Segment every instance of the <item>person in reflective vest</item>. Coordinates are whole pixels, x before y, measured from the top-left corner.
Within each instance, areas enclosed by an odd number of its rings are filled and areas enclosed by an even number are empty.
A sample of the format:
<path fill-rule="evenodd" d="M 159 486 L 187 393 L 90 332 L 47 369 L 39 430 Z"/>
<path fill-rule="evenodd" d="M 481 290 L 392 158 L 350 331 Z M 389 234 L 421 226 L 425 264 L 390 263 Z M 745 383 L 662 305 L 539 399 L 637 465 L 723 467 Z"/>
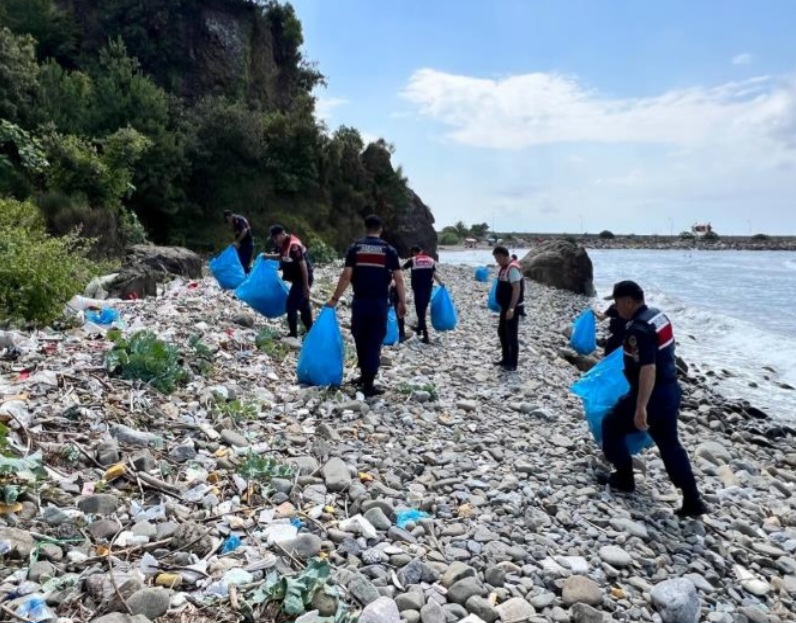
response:
<path fill-rule="evenodd" d="M 681 398 L 681 390 L 678 383 L 675 356 L 675 341 L 672 324 L 665 314 L 646 305 L 642 288 L 634 281 L 622 281 L 614 285 L 612 296 L 619 314 L 627 323 L 622 347 L 624 352 L 624 372 L 631 389 L 602 421 L 603 450 L 608 461 L 613 464 L 615 471 L 609 475 L 598 474 L 600 481 L 621 492 L 633 492 L 635 488 L 632 460 L 624 439 L 630 433 L 646 430 L 658 447 L 662 461 L 673 484 L 683 492 L 683 503 L 677 514 L 682 517 L 696 517 L 708 512 L 699 492 L 688 455 L 678 437 L 678 416 Z"/>
<path fill-rule="evenodd" d="M 498 330 L 502 354 L 501 359 L 494 363 L 506 371 L 512 372 L 517 370 L 519 357 L 519 318 L 525 315 L 524 306 L 524 293 L 525 285 L 521 266 L 517 260 L 512 259 L 508 249 L 502 246 L 498 246 L 493 250 L 493 255 L 498 265 L 498 282 L 496 294 L 497 302 L 501 309 Z"/>
<path fill-rule="evenodd" d="M 394 280 L 398 298 L 397 313 L 399 318 L 405 317 L 405 285 L 396 249 L 380 238 L 383 232 L 382 222 L 375 214 L 365 218 L 366 237 L 355 242 L 346 253 L 345 267 L 340 276 L 336 289 L 326 306 L 335 307 L 350 283 L 353 287 L 351 331 L 355 341 L 361 377 L 358 382 L 367 398 L 384 392 L 374 384 L 380 365 L 380 355 L 383 342 L 386 335 L 389 305 L 388 294 L 390 283 Z"/>
<path fill-rule="evenodd" d="M 313 323 L 313 317 L 311 305 L 311 289 L 314 279 L 312 267 L 306 248 L 298 237 L 287 233 L 282 225 L 275 225 L 270 228 L 270 235 L 278 253 L 267 257 L 279 260 L 284 280 L 291 284 L 286 307 L 289 330 L 289 337 L 298 338 L 298 318 L 300 313 L 301 321 L 308 333 Z"/>
<path fill-rule="evenodd" d="M 251 262 L 254 254 L 254 242 L 252 230 L 246 218 L 238 214 L 234 214 L 229 210 L 225 210 L 223 214 L 225 222 L 230 226 L 233 236 L 233 244 L 237 251 L 240 262 L 247 274 L 250 270 L 251 266 Z"/>
<path fill-rule="evenodd" d="M 436 261 L 425 253 L 420 246 L 414 245 L 411 249 L 412 258 L 405 262 L 402 269 L 411 271 L 411 286 L 414 297 L 415 308 L 418 320 L 416 331 L 417 335 L 421 335 L 423 343 L 430 343 L 427 322 L 427 311 L 430 303 L 434 282 L 442 284 L 438 274 Z"/>

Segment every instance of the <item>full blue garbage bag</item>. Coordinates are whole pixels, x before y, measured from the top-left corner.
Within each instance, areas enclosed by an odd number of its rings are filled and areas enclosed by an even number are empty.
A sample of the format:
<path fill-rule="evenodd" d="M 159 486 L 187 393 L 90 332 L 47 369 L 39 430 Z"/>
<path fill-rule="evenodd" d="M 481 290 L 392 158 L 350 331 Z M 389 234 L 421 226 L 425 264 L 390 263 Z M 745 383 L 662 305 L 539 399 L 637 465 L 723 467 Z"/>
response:
<path fill-rule="evenodd" d="M 387 326 L 387 331 L 382 345 L 390 346 L 396 344 L 399 340 L 399 333 L 398 320 L 395 308 L 391 306 L 388 313 Z"/>
<path fill-rule="evenodd" d="M 488 296 L 487 305 L 490 311 L 499 313 L 501 309 L 500 305 L 498 304 L 497 297 L 498 280 L 496 277 L 494 280 Z"/>
<path fill-rule="evenodd" d="M 268 318 L 276 318 L 285 314 L 288 294 L 288 288 L 278 273 L 279 263 L 273 260 L 264 260 L 259 256 L 248 277 L 235 291 L 235 295 L 254 309 Z"/>
<path fill-rule="evenodd" d="M 243 283 L 246 279 L 246 274 L 238 256 L 237 251 L 233 245 L 229 245 L 221 254 L 210 260 L 209 267 L 212 273 L 219 283 L 222 288 L 226 290 L 233 290 Z"/>
<path fill-rule="evenodd" d="M 583 355 L 588 355 L 596 350 L 596 320 L 594 312 L 590 309 L 586 309 L 573 321 L 572 334 L 570 340 L 570 344 L 574 350 Z"/>
<path fill-rule="evenodd" d="M 431 300 L 431 319 L 433 328 L 437 331 L 450 331 L 455 329 L 458 322 L 457 313 L 452 300 L 445 285 L 434 289 Z"/>
<path fill-rule="evenodd" d="M 476 281 L 486 283 L 489 279 L 489 272 L 490 274 L 489 268 L 485 267 L 479 267 L 475 269 L 474 274 Z"/>
<path fill-rule="evenodd" d="M 624 375 L 623 351 L 618 349 L 602 360 L 594 367 L 582 375 L 580 379 L 571 386 L 570 390 L 582 400 L 587 422 L 597 444 L 601 446 L 602 442 L 602 421 L 619 400 L 623 396 L 631 389 Z M 646 431 L 629 434 L 626 438 L 626 443 L 631 454 L 637 454 L 653 444 L 652 439 Z"/>
<path fill-rule="evenodd" d="M 300 383 L 316 386 L 340 386 L 343 380 L 344 344 L 335 309 L 328 307 L 324 307 L 304 340 L 297 364 L 297 375 Z"/>

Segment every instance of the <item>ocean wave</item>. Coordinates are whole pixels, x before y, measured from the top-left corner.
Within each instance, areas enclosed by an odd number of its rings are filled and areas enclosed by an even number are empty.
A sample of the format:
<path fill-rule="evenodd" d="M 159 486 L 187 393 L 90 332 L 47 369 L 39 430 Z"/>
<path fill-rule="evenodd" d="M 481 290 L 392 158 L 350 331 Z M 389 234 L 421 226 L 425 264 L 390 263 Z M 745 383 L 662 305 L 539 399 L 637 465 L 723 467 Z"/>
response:
<path fill-rule="evenodd" d="M 787 260 L 783 262 L 784 267 L 788 269 L 788 270 L 792 270 L 796 271 L 796 260 Z"/>

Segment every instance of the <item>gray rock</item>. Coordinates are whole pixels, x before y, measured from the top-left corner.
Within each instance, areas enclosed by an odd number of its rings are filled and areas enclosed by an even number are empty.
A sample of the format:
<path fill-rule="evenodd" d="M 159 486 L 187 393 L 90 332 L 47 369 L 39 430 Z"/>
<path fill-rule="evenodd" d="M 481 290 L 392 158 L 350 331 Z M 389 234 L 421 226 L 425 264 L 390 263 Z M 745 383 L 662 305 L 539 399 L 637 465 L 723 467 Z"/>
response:
<path fill-rule="evenodd" d="M 431 398 L 431 394 L 427 391 L 421 390 L 415 390 L 412 394 L 412 399 L 417 402 L 424 403 L 429 402 Z"/>
<path fill-rule="evenodd" d="M 349 469 L 345 462 L 341 458 L 334 457 L 325 464 L 322 470 L 322 474 L 326 483 L 327 489 L 332 492 L 344 491 L 351 485 L 352 479 Z"/>
<path fill-rule="evenodd" d="M 143 589 L 135 593 L 127 600 L 130 610 L 133 615 L 143 615 L 150 619 L 155 619 L 165 614 L 168 610 L 170 602 L 171 592 L 164 589 L 156 588 L 158 589 Z"/>
<path fill-rule="evenodd" d="M 700 603 L 696 588 L 692 582 L 684 578 L 675 578 L 658 584 L 653 588 L 650 594 L 651 601 L 659 613 L 664 623 L 698 623 L 700 611 Z"/>
<path fill-rule="evenodd" d="M 339 603 L 337 597 L 327 594 L 325 591 L 321 590 L 315 592 L 309 608 L 317 610 L 321 617 L 330 617 L 335 615 L 337 611 Z"/>
<path fill-rule="evenodd" d="M 59 526 L 64 524 L 70 522 L 70 518 L 59 508 L 52 506 L 47 506 L 42 512 L 42 520 L 50 526 Z"/>
<path fill-rule="evenodd" d="M 487 623 L 492 623 L 498 619 L 501 616 L 488 600 L 480 596 L 473 596 L 467 600 L 465 607 L 467 611 L 479 617 Z"/>
<path fill-rule="evenodd" d="M 374 507 L 364 513 L 364 518 L 368 520 L 377 530 L 387 531 L 392 525 L 392 523 L 381 508 Z"/>
<path fill-rule="evenodd" d="M 464 607 L 457 604 L 447 603 L 441 606 L 444 612 L 448 623 L 452 622 L 457 623 L 469 616 L 467 611 Z"/>
<path fill-rule="evenodd" d="M 475 595 L 480 596 L 486 596 L 486 590 L 478 580 L 474 577 L 468 577 L 458 581 L 449 588 L 448 595 L 448 601 L 464 606 L 469 598 Z"/>
<path fill-rule="evenodd" d="M 604 618 L 602 613 L 587 604 L 581 603 L 577 603 L 570 609 L 571 618 L 573 623 L 603 623 Z"/>
<path fill-rule="evenodd" d="M 637 522 L 624 518 L 615 518 L 611 520 L 611 526 L 616 530 L 626 532 L 632 536 L 644 539 L 648 539 L 648 532 L 646 526 Z"/>
<path fill-rule="evenodd" d="M 224 443 L 229 446 L 238 447 L 247 447 L 251 445 L 244 436 L 235 431 L 227 429 L 223 429 L 220 434 L 221 440 Z"/>
<path fill-rule="evenodd" d="M 151 445 L 157 445 L 161 442 L 161 438 L 155 434 L 136 430 L 121 424 L 117 424 L 111 427 L 111 431 L 113 435 L 120 443 L 132 446 L 143 447 L 147 447 Z"/>
<path fill-rule="evenodd" d="M 157 529 L 156 526 L 148 521 L 144 520 L 137 523 L 132 527 L 131 531 L 134 535 L 139 536 L 145 536 L 151 538 L 155 537 L 157 533 Z"/>
<path fill-rule="evenodd" d="M 456 583 L 467 578 L 474 578 L 476 575 L 476 571 L 471 567 L 460 562 L 453 562 L 448 568 L 442 576 L 441 583 L 444 587 L 449 589 Z"/>
<path fill-rule="evenodd" d="M 411 585 L 420 584 L 421 582 L 432 583 L 436 581 L 439 576 L 437 572 L 421 561 L 416 559 L 409 563 L 398 572 L 397 576 L 402 585 L 406 587 Z"/>
<path fill-rule="evenodd" d="M 181 463 L 193 460 L 197 455 L 197 451 L 193 445 L 177 445 L 169 453 L 169 457 L 176 462 Z"/>
<path fill-rule="evenodd" d="M 172 537 L 176 532 L 179 526 L 176 522 L 165 522 L 157 524 L 156 529 L 156 534 L 155 536 L 156 540 L 163 540 L 167 538 Z"/>
<path fill-rule="evenodd" d="M 96 494 L 80 500 L 77 505 L 79 510 L 86 514 L 104 516 L 110 515 L 118 509 L 121 504 L 121 500 L 117 496 L 109 494 Z"/>
<path fill-rule="evenodd" d="M 395 602 L 390 598 L 382 596 L 376 598 L 370 601 L 359 616 L 358 623 L 401 623 L 401 616 Z"/>
<path fill-rule="evenodd" d="M 209 553 L 213 546 L 213 539 L 209 536 L 207 528 L 193 522 L 186 522 L 179 525 L 173 536 L 171 545 L 175 549 L 180 550 L 184 549 L 199 556 L 204 556 Z"/>
<path fill-rule="evenodd" d="M 154 470 L 157 466 L 157 462 L 149 450 L 143 450 L 135 453 L 131 459 L 133 465 L 137 471 L 148 472 Z"/>
<path fill-rule="evenodd" d="M 632 557 L 623 548 L 616 546 L 604 546 L 600 548 L 599 553 L 600 558 L 607 563 L 615 567 L 624 567 L 632 564 Z"/>
<path fill-rule="evenodd" d="M 421 590 L 411 591 L 397 596 L 395 600 L 399 610 L 402 613 L 407 610 L 413 610 L 420 611 L 425 603 L 425 597 Z"/>
<path fill-rule="evenodd" d="M 402 620 L 406 623 L 420 623 L 420 615 L 419 611 L 413 610 L 409 610 L 401 612 Z"/>
<path fill-rule="evenodd" d="M 524 275 L 530 279 L 553 287 L 589 296 L 595 296 L 593 281 L 593 268 L 591 260 L 584 248 L 567 240 L 561 239 L 554 239 L 538 245 L 527 254 L 521 261 Z"/>
<path fill-rule="evenodd" d="M 461 400 L 456 403 L 457 408 L 467 412 L 472 412 L 476 410 L 478 405 L 477 401 L 471 400 Z"/>
<path fill-rule="evenodd" d="M 552 593 L 548 592 L 545 592 L 530 599 L 530 602 L 533 607 L 538 610 L 542 610 L 552 605 L 555 601 L 556 596 Z"/>
<path fill-rule="evenodd" d="M 594 606 L 602 604 L 603 598 L 603 591 L 590 577 L 576 575 L 570 577 L 565 580 L 562 591 L 562 599 L 564 604 L 568 606 L 578 603 L 583 603 Z"/>
<path fill-rule="evenodd" d="M 534 608 L 525 600 L 521 598 L 513 598 L 495 607 L 500 616 L 502 623 L 523 623 L 529 621 L 536 613 Z"/>
<path fill-rule="evenodd" d="M 56 569 L 51 563 L 44 561 L 39 561 L 31 565 L 28 572 L 28 578 L 31 582 L 42 583 L 45 578 L 52 578 L 56 576 Z"/>
<path fill-rule="evenodd" d="M 504 586 L 506 573 L 502 568 L 493 566 L 488 569 L 485 573 L 485 579 L 486 583 L 494 587 L 498 588 Z"/>
<path fill-rule="evenodd" d="M 321 552 L 322 546 L 322 541 L 316 534 L 300 534 L 292 543 L 292 551 L 295 556 L 302 560 L 307 560 L 316 556 Z"/>
<path fill-rule="evenodd" d="M 254 318 L 250 315 L 241 313 L 233 316 L 231 320 L 232 323 L 245 328 L 254 328 Z"/>
<path fill-rule="evenodd" d="M 421 623 L 446 623 L 446 616 L 440 604 L 432 600 L 421 608 L 420 613 Z"/>
<path fill-rule="evenodd" d="M 63 550 L 57 545 L 50 543 L 45 543 L 40 546 L 40 556 L 45 560 L 55 562 L 59 562 L 63 560 L 64 554 Z"/>
<path fill-rule="evenodd" d="M 357 575 L 349 584 L 348 589 L 353 596 L 362 604 L 367 605 L 372 603 L 379 599 L 380 595 L 376 587 L 362 575 Z"/>
<path fill-rule="evenodd" d="M 137 615 L 133 616 L 116 612 L 92 619 L 90 623 L 151 623 L 151 621 L 146 617 L 142 615 Z"/>
<path fill-rule="evenodd" d="M 290 494 L 293 488 L 293 481 L 287 479 L 277 478 L 271 478 L 270 484 L 277 492 L 286 494 Z"/>
<path fill-rule="evenodd" d="M 115 534 L 121 530 L 121 526 L 118 521 L 111 519 L 103 519 L 91 523 L 88 527 L 88 531 L 89 533 L 95 541 L 111 539 Z"/>
<path fill-rule="evenodd" d="M 107 467 L 119 462 L 121 457 L 120 456 L 119 448 L 115 441 L 113 442 L 104 442 L 99 444 L 96 450 L 96 454 L 97 462 L 102 466 Z"/>

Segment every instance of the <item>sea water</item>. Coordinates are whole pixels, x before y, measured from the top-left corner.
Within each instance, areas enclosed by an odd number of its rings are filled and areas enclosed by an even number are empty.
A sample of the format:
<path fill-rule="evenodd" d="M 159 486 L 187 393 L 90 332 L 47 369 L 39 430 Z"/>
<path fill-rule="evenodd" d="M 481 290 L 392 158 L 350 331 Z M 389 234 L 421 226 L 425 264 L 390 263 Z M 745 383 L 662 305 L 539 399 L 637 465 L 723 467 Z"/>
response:
<path fill-rule="evenodd" d="M 774 416 L 796 422 L 796 391 L 786 389 L 783 385 L 796 387 L 796 253 L 770 251 L 588 250 L 594 266 L 594 284 L 600 297 L 610 294 L 612 283 L 624 279 L 634 279 L 645 289 L 648 303 L 667 313 L 673 322 L 678 345 L 678 352 L 687 362 L 716 372 L 716 389 L 727 398 L 744 399 Z M 471 265 L 491 265 L 493 261 L 489 250 L 442 252 L 440 259 L 443 263 Z M 603 310 L 609 303 L 595 299 L 594 308 Z M 514 250 L 521 259 L 525 250 Z"/>

